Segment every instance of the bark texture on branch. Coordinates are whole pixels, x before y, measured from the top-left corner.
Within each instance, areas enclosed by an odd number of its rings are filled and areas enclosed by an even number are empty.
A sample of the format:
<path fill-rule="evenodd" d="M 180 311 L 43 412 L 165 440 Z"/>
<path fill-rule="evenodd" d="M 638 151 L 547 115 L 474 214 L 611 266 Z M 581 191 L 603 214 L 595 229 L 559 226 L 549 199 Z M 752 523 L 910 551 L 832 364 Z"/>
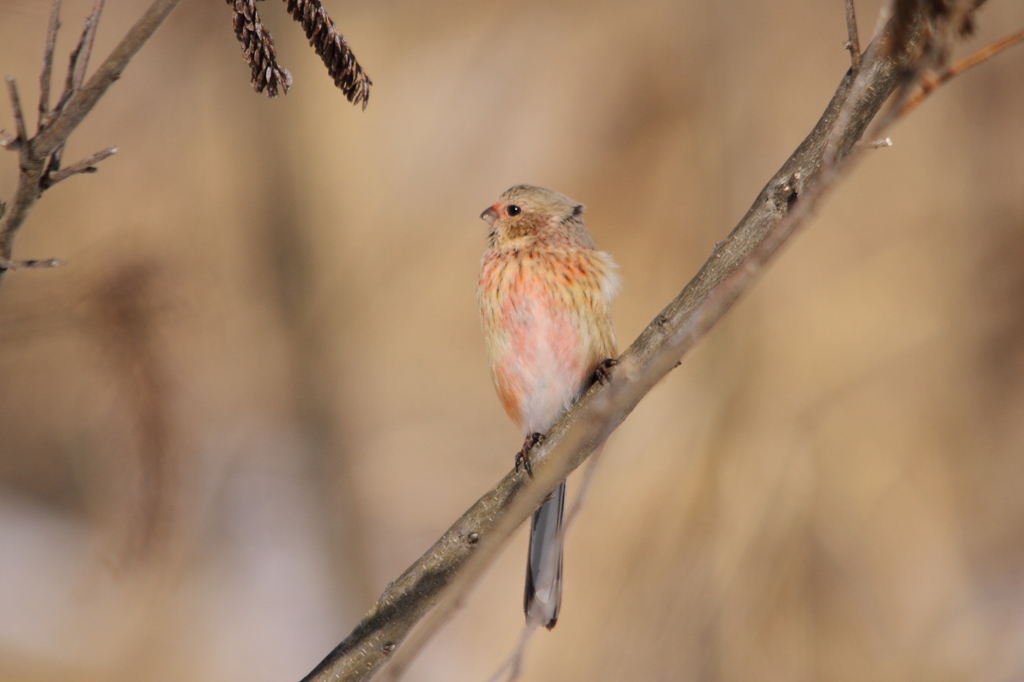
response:
<path fill-rule="evenodd" d="M 838 177 L 837 168 L 845 161 L 889 96 L 900 86 L 915 57 L 922 24 L 916 20 L 906 30 L 902 44 L 881 50 L 878 37 L 867 50 L 856 77 L 849 71 L 813 130 L 762 190 L 747 213 L 680 294 L 657 316 L 619 359 L 608 383 L 594 386 L 547 434 L 547 439 L 530 454 L 536 479 L 512 472 L 476 502 L 432 547 L 390 586 L 347 638 L 305 678 L 304 682 L 365 680 L 380 672 L 380 679 L 394 679 L 460 603 L 461 598 L 491 562 L 510 535 L 562 479 L 577 467 L 626 417 L 649 390 L 676 365 L 681 357 L 718 321 Z"/>

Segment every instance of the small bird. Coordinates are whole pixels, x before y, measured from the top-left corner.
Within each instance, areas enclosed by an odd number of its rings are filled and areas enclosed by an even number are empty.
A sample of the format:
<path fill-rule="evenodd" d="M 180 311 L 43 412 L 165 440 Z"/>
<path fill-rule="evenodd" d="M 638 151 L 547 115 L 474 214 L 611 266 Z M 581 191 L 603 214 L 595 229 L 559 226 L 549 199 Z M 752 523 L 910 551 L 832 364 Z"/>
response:
<path fill-rule="evenodd" d="M 530 474 L 529 451 L 585 390 L 598 372 L 606 371 L 617 351 L 610 315 L 610 303 L 619 286 L 614 263 L 609 255 L 597 250 L 583 223 L 584 206 L 564 195 L 542 187 L 518 184 L 506 191 L 480 215 L 491 228 L 479 276 L 477 294 L 490 369 L 500 401 L 511 418 L 522 428 L 526 440 L 516 459 Z M 524 605 L 527 622 L 541 624 L 551 630 L 557 620 L 561 601 L 563 525 L 566 485 L 564 480 L 532 516 Z"/>

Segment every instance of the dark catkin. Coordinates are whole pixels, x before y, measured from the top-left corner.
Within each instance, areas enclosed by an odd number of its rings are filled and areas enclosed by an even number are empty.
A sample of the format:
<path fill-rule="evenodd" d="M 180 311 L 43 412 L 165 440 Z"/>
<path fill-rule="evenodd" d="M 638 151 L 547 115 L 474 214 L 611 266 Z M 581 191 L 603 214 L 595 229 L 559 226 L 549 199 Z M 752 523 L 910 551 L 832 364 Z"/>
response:
<path fill-rule="evenodd" d="M 356 59 L 346 40 L 337 29 L 319 0 L 286 0 L 288 11 L 296 22 L 300 23 L 310 44 L 321 58 L 334 82 L 351 103 L 366 107 L 372 82 Z"/>
<path fill-rule="evenodd" d="M 273 37 L 263 24 L 256 9 L 256 0 L 226 0 L 233 9 L 233 27 L 237 38 L 242 47 L 243 56 L 251 70 L 251 83 L 257 93 L 267 92 L 268 97 L 276 97 L 281 92 L 287 94 L 292 82 L 291 74 L 277 63 Z"/>

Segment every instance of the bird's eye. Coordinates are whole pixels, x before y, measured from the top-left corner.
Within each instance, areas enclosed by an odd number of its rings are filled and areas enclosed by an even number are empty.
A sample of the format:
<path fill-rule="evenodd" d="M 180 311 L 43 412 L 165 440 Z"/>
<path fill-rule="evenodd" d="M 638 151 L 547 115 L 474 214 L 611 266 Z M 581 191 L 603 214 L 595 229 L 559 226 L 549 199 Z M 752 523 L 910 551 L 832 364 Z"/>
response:
<path fill-rule="evenodd" d="M 516 205 L 509 205 L 507 208 L 507 214 L 511 217 L 515 217 L 521 213 L 521 208 Z"/>

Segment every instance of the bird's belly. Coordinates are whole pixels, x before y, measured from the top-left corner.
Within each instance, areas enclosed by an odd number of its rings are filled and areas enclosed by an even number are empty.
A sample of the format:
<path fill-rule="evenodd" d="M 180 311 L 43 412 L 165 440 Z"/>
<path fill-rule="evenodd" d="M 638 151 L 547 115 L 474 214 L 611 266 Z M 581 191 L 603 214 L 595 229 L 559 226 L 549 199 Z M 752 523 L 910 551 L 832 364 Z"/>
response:
<path fill-rule="evenodd" d="M 526 433 L 545 432 L 571 404 L 577 395 L 587 375 L 585 351 L 582 347 L 581 335 L 573 323 L 572 314 L 549 301 L 521 300 L 508 307 L 509 314 L 502 316 L 507 323 L 505 330 L 507 352 L 495 364 L 495 375 L 503 401 Z"/>

